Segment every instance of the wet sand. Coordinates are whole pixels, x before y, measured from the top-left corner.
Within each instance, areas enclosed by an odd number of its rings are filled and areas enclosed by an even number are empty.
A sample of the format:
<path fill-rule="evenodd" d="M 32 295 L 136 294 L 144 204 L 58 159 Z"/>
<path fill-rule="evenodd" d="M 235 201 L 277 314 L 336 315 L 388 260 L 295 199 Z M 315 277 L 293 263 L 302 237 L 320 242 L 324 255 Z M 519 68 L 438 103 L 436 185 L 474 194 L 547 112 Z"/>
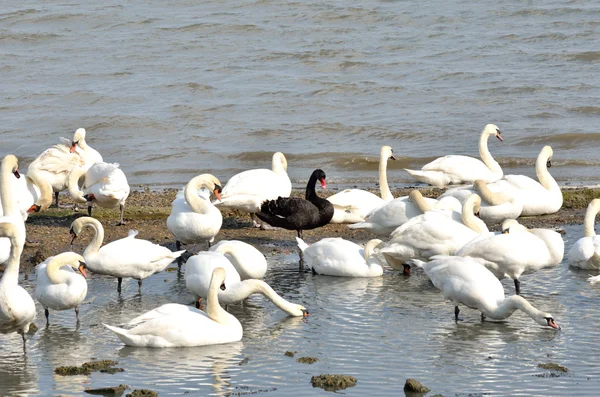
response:
<path fill-rule="evenodd" d="M 175 240 L 166 227 L 166 221 L 171 209 L 171 204 L 177 193 L 176 189 L 154 191 L 143 189 L 132 192 L 126 202 L 125 217 L 127 224 L 123 226 L 115 226 L 119 216 L 118 209 L 108 210 L 94 207 L 92 215 L 101 221 L 105 229 L 105 243 L 127 236 L 129 229 L 139 230 L 137 238 L 146 239 L 175 250 Z M 51 208 L 44 212 L 31 215 L 26 223 L 27 237 L 31 243 L 26 244 L 21 260 L 21 267 L 28 272 L 48 257 L 71 249 L 69 229 L 74 219 L 87 214 L 87 208 L 77 210 Z M 297 232 L 280 229 L 274 230 L 263 230 L 252 228 L 249 215 L 234 211 L 223 211 L 223 225 L 215 240 L 238 239 L 254 245 L 266 255 L 278 251 L 287 251 L 296 249 L 295 237 Z M 522 217 L 518 220 L 528 227 L 560 228 L 568 224 L 582 224 L 587 205 L 592 198 L 600 197 L 600 189 L 577 188 L 563 190 L 564 202 L 560 211 L 554 214 L 534 217 Z M 329 224 L 322 228 L 305 231 L 304 238 L 309 244 L 326 237 L 342 237 L 360 244 L 378 236 L 368 231 L 350 229 L 344 224 Z M 91 230 L 85 230 L 77 239 L 73 247 L 74 251 L 81 252 L 88 244 L 92 236 Z M 437 197 L 445 190 L 433 188 L 419 188 L 426 197 Z M 207 244 L 184 245 L 190 255 L 207 248 Z M 395 197 L 407 195 L 410 189 L 397 189 L 392 192 Z M 60 198 L 62 204 L 72 203 L 69 196 L 61 193 Z M 320 194 L 327 196 L 338 192 L 328 190 Z M 302 196 L 303 192 L 295 189 L 292 194 L 296 196 Z M 489 230 L 498 231 L 500 225 L 492 225 Z"/>

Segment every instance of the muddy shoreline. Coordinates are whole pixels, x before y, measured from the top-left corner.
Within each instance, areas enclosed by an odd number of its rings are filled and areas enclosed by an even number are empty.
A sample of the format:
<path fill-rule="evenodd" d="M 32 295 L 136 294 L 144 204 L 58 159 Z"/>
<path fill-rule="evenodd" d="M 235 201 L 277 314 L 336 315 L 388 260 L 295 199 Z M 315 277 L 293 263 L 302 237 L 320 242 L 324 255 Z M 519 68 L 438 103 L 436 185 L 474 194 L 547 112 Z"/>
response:
<path fill-rule="evenodd" d="M 94 207 L 93 216 L 101 221 L 105 229 L 105 243 L 125 237 L 131 228 L 139 231 L 138 238 L 146 239 L 175 250 L 175 241 L 166 226 L 166 221 L 171 209 L 171 204 L 177 193 L 176 189 L 153 191 L 146 189 L 132 191 L 126 203 L 125 218 L 127 226 L 114 226 L 118 219 L 118 210 L 107 210 Z M 28 242 L 21 258 L 21 266 L 27 273 L 48 257 L 71 249 L 69 228 L 74 219 L 88 214 L 85 208 L 75 212 L 71 209 L 59 208 L 51 208 L 47 211 L 31 215 L 26 223 Z M 262 230 L 251 228 L 250 216 L 234 211 L 223 211 L 223 225 L 215 240 L 238 239 L 254 245 L 265 254 L 275 251 L 288 251 L 295 248 L 295 231 L 281 230 Z M 564 202 L 560 211 L 554 214 L 534 217 L 520 217 L 520 222 L 529 227 L 559 228 L 569 224 L 582 224 L 587 205 L 592 198 L 600 197 L 600 189 L 577 188 L 563 190 Z M 348 229 L 347 225 L 331 224 L 319 229 L 304 231 L 305 241 L 311 243 L 325 237 L 342 237 L 360 244 L 378 236 L 368 231 Z M 73 247 L 75 252 L 82 252 L 91 239 L 91 232 L 87 231 L 78 237 Z M 419 188 L 426 197 L 437 197 L 445 190 L 434 188 Z M 184 245 L 190 255 L 206 248 L 206 244 Z M 411 188 L 393 190 L 394 197 L 407 195 Z M 72 203 L 68 195 L 60 194 L 62 204 Z M 330 195 L 338 192 L 329 190 L 318 194 Z M 293 195 L 303 196 L 303 191 L 294 190 Z M 489 229 L 497 231 L 500 225 L 494 225 Z"/>

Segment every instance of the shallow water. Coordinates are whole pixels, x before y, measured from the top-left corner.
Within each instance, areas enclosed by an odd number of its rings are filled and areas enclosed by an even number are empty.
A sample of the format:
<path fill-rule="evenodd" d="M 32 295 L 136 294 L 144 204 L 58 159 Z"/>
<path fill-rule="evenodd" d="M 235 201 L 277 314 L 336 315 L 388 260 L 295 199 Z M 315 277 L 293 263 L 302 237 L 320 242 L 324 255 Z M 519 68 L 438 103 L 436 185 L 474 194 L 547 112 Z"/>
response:
<path fill-rule="evenodd" d="M 599 60 L 600 4 L 583 0 L 525 3 L 513 0 L 496 2 L 434 1 L 430 3 L 370 0 L 354 1 L 310 1 L 248 0 L 153 2 L 108 0 L 98 4 L 72 0 L 57 2 L 6 0 L 0 12 L 2 90 L 0 94 L 0 155 L 15 153 L 25 166 L 39 153 L 79 127 L 87 127 L 89 143 L 103 154 L 106 161 L 120 163 L 132 185 L 180 186 L 199 173 L 212 172 L 223 181 L 244 169 L 269 166 L 272 152 L 280 150 L 288 156 L 291 179 L 301 184 L 317 166 L 326 170 L 332 187 L 363 182 L 375 183 L 379 147 L 390 144 L 401 161 L 391 163 L 389 177 L 396 186 L 412 181 L 402 167 L 419 167 L 432 158 L 451 153 L 477 155 L 477 139 L 485 123 L 496 123 L 504 132 L 505 142 L 490 141 L 490 148 L 508 173 L 534 174 L 533 162 L 543 145 L 552 145 L 555 151 L 553 173 L 561 184 L 600 183 L 600 162 L 595 155 L 600 147 L 598 124 L 600 88 Z"/>
<path fill-rule="evenodd" d="M 193 298 L 186 290 L 182 274 L 176 271 L 159 273 L 144 281 L 142 295 L 137 295 L 137 283 L 132 280 L 125 282 L 121 297 L 116 294 L 116 280 L 95 275 L 90 278 L 88 295 L 81 309 L 81 326 L 76 328 L 73 311 L 51 313 L 52 324 L 45 329 L 43 309 L 39 307 L 37 322 L 41 329 L 28 339 L 28 356 L 23 358 L 20 336 L 0 334 L 0 395 L 36 394 L 81 395 L 83 389 L 125 384 L 138 388 L 150 388 L 164 395 L 224 395 L 268 392 L 272 395 L 314 395 L 310 377 L 323 373 L 339 373 L 356 376 L 358 385 L 343 392 L 349 395 L 398 395 L 406 377 L 418 378 L 435 393 L 446 395 L 466 395 L 470 393 L 491 393 L 495 395 L 597 395 L 600 379 L 600 349 L 596 342 L 600 334 L 600 321 L 597 315 L 598 286 L 592 288 L 586 281 L 589 272 L 569 269 L 565 263 L 521 278 L 523 295 L 539 308 L 551 313 L 562 328 L 560 332 L 538 325 L 520 311 L 504 322 L 481 322 L 478 311 L 462 308 L 463 322 L 454 323 L 452 303 L 446 302 L 420 270 L 407 279 L 395 271 L 386 271 L 383 277 L 370 279 L 343 279 L 297 272 L 297 254 L 268 256 L 269 268 L 266 281 L 288 300 L 304 304 L 312 314 L 306 319 L 288 317 L 261 297 L 252 296 L 246 304 L 229 305 L 229 311 L 239 318 L 244 328 L 243 341 L 217 346 L 175 349 L 151 349 L 126 347 L 100 323 L 120 324 L 145 311 L 167 302 L 191 303 Z M 56 366 L 81 364 L 93 358 L 117 360 L 126 371 L 112 375 L 95 372 L 90 376 L 61 377 L 52 372 Z M 554 362 L 569 368 L 570 372 L 562 377 L 549 377 L 549 371 L 538 368 L 538 363 Z M 581 226 L 567 226 L 566 251 L 583 233 Z M 319 361 L 311 365 L 297 363 L 296 357 L 316 356 Z M 504 280 L 505 291 L 511 295 L 515 288 L 510 280 Z M 32 275 L 24 284 L 32 293 L 36 277 Z M 295 358 L 283 356 L 286 351 L 296 352 Z"/>

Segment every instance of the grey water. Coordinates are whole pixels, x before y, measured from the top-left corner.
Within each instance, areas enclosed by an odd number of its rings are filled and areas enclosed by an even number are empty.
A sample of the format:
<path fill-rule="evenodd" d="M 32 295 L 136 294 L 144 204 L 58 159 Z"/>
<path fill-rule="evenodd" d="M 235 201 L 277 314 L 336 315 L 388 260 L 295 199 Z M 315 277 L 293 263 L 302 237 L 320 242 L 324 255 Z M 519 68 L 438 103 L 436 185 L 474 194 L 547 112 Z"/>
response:
<path fill-rule="evenodd" d="M 181 186 L 198 173 L 211 172 L 223 181 L 245 168 L 269 167 L 272 152 L 281 151 L 288 155 L 290 177 L 296 182 L 305 181 L 314 167 L 324 168 L 333 186 L 375 182 L 379 147 L 391 144 L 400 160 L 390 164 L 389 179 L 398 186 L 411 182 L 403 167 L 418 167 L 437 156 L 453 153 L 478 156 L 477 139 L 485 123 L 496 123 L 504 133 L 505 142 L 489 141 L 490 149 L 508 173 L 534 174 L 534 160 L 544 144 L 554 146 L 554 175 L 561 185 L 600 183 L 599 136 L 600 60 L 600 4 L 583 0 L 526 2 L 511 0 L 474 2 L 461 0 L 421 2 L 384 0 L 334 1 L 223 0 L 215 1 L 104 1 L 100 3 L 69 0 L 58 2 L 5 0 L 0 11 L 0 68 L 2 79 L 0 94 L 0 154 L 15 153 L 26 166 L 37 154 L 81 126 L 88 130 L 88 142 L 103 154 L 105 161 L 120 163 L 132 185 Z"/>
<path fill-rule="evenodd" d="M 245 303 L 230 305 L 228 309 L 243 324 L 244 336 L 240 342 L 207 347 L 160 349 L 126 347 L 100 323 L 120 324 L 163 303 L 174 302 L 190 304 L 194 299 L 186 290 L 183 276 L 172 263 L 170 271 L 159 273 L 145 280 L 140 296 L 135 279 L 125 282 L 121 296 L 117 295 L 115 279 L 94 275 L 88 281 L 88 295 L 81 308 L 81 325 L 76 327 L 74 311 L 50 312 L 51 325 L 46 328 L 43 309 L 39 306 L 36 323 L 41 327 L 34 336 L 28 336 L 27 355 L 23 356 L 21 338 L 16 334 L 0 336 L 0 395 L 81 395 L 84 389 L 126 384 L 136 388 L 150 388 L 164 395 L 211 395 L 220 396 L 258 394 L 303 396 L 327 393 L 310 385 L 311 376 L 329 372 L 351 375 L 358 379 L 357 386 L 340 392 L 349 395 L 398 396 L 407 377 L 417 378 L 435 393 L 446 395 L 596 395 L 600 384 L 600 322 L 597 305 L 600 286 L 591 287 L 586 280 L 590 272 L 569 269 L 565 263 L 522 277 L 522 294 L 535 306 L 552 314 L 563 330 L 558 331 L 540 326 L 520 311 L 503 322 L 481 321 L 478 311 L 462 308 L 463 321 L 455 322 L 453 305 L 444 298 L 418 269 L 410 278 L 388 269 L 382 277 L 367 279 L 334 278 L 298 272 L 298 255 L 260 245 L 260 249 L 268 254 L 269 268 L 265 280 L 286 299 L 305 305 L 311 313 L 307 319 L 288 317 L 261 296 L 253 296 Z M 89 376 L 61 376 L 54 374 L 54 368 L 63 365 L 79 365 L 94 358 L 116 360 L 125 371 L 112 375 L 96 372 Z M 583 233 L 581 225 L 566 227 L 566 251 Z M 560 376 L 537 367 L 541 362 L 564 365 L 570 371 Z M 31 275 L 21 283 L 33 294 L 35 275 Z M 297 357 L 315 357 L 319 360 L 311 365 L 296 362 Z M 510 280 L 503 281 L 507 295 L 515 293 Z M 294 358 L 284 356 L 286 351 L 296 352 Z"/>

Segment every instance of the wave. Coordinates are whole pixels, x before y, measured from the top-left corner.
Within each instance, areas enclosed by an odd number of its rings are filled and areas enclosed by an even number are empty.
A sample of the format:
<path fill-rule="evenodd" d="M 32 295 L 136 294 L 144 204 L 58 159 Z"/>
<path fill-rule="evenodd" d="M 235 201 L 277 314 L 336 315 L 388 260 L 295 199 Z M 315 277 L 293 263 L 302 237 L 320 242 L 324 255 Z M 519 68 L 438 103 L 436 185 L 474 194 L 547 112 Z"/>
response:
<path fill-rule="evenodd" d="M 547 144 L 552 146 L 555 145 L 563 148 L 568 147 L 576 147 L 587 144 L 596 144 L 600 143 L 600 133 L 564 133 L 554 135 L 534 136 L 526 137 L 519 140 L 519 144 L 536 145 L 542 145 Z"/>

